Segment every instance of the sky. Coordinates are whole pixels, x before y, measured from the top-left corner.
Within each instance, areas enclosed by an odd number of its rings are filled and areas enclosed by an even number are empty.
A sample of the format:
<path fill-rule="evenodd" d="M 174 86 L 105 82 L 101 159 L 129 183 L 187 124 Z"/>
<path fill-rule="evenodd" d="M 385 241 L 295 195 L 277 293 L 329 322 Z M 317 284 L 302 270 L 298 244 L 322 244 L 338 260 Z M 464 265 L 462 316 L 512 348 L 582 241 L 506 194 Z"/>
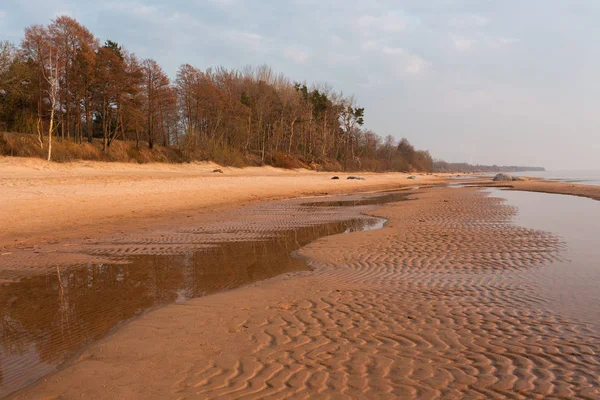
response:
<path fill-rule="evenodd" d="M 452 162 L 466 162 L 483 164 L 544 166 L 548 169 L 600 169 L 600 45 L 600 0 L 319 0 L 262 0 L 173 0 L 169 1 L 3 0 L 0 4 L 0 40 L 20 41 L 25 27 L 34 24 L 47 24 L 58 15 L 68 15 L 78 20 L 102 40 L 112 39 L 142 58 L 155 58 L 172 78 L 181 64 L 188 63 L 201 69 L 219 66 L 231 68 L 266 64 L 296 81 L 327 83 L 345 94 L 354 94 L 359 104 L 365 108 L 365 126 L 383 136 L 406 137 L 418 148 L 429 150 L 433 157 Z"/>

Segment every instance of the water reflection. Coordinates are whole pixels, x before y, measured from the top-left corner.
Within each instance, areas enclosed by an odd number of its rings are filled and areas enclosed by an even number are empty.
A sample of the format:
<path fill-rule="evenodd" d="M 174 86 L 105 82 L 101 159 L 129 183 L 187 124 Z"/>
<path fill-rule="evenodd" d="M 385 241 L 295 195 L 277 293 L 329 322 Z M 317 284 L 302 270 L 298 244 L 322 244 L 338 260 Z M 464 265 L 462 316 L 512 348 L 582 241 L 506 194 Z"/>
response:
<path fill-rule="evenodd" d="M 331 201 L 327 201 L 306 203 L 307 206 L 320 207 L 348 207 L 363 206 L 384 204 L 393 202 L 413 200 L 408 196 L 416 194 L 414 193 L 391 192 L 386 194 L 366 197 L 361 197 Z"/>
<path fill-rule="evenodd" d="M 600 201 L 575 196 L 489 189 L 493 196 L 506 199 L 509 205 L 519 208 L 514 220 L 518 225 L 554 233 L 566 244 L 563 260 L 557 261 L 539 270 L 525 271 L 518 277 L 536 287 L 538 294 L 545 299 L 554 311 L 582 322 L 600 332 L 600 261 Z"/>
<path fill-rule="evenodd" d="M 293 251 L 321 237 L 341 233 L 382 227 L 383 220 L 375 218 L 362 218 L 274 232 L 272 237 L 254 241 L 226 242 L 178 255 L 136 255 L 129 257 L 127 264 L 89 264 L 66 268 L 59 267 L 42 275 L 25 277 L 18 281 L 0 286 L 0 398 L 31 383 L 50 372 L 83 347 L 101 338 L 121 323 L 155 307 L 237 287 L 284 273 L 309 269 L 306 263 L 291 256 Z"/>

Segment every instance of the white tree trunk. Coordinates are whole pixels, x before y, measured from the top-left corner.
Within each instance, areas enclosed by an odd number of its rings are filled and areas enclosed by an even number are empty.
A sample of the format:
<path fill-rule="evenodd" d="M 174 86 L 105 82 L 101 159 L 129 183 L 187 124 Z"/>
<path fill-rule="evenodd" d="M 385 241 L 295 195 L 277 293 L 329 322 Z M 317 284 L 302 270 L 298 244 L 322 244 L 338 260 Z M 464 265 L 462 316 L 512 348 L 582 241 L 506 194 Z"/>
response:
<path fill-rule="evenodd" d="M 52 58 L 52 51 L 50 48 L 49 59 L 49 67 L 50 77 L 46 76 L 46 80 L 48 81 L 50 87 L 49 90 L 49 94 L 51 107 L 49 127 L 48 136 L 48 155 L 47 160 L 51 162 L 52 152 L 52 136 L 54 128 L 54 117 L 58 94 L 58 59 L 54 60 Z"/>
<path fill-rule="evenodd" d="M 51 161 L 52 149 L 52 133 L 53 129 L 54 109 L 54 101 L 51 102 L 52 106 L 49 125 L 48 142 L 48 154 L 47 161 Z"/>

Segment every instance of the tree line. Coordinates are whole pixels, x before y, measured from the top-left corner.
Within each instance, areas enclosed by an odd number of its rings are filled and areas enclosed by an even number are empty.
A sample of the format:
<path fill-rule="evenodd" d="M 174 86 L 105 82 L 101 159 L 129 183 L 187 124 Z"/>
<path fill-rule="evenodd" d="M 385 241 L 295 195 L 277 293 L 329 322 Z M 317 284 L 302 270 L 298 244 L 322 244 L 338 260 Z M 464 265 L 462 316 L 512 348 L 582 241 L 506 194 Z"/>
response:
<path fill-rule="evenodd" d="M 434 163 L 428 152 L 416 150 L 405 138 L 398 142 L 390 135 L 384 138 L 364 127 L 365 109 L 359 106 L 353 96 L 345 96 L 325 84 L 308 86 L 301 82 L 295 82 L 265 66 L 231 70 L 220 67 L 203 70 L 188 64 L 181 64 L 173 81 L 155 60 L 139 58 L 116 41 L 106 40 L 103 44 L 86 28 L 70 17 L 60 16 L 46 26 L 34 25 L 26 28 L 20 45 L 5 41 L 0 43 L 0 130 L 34 134 L 39 145 L 51 160 L 53 140 L 95 144 L 108 153 L 114 141 L 128 141 L 152 149 L 157 145 L 175 148 L 188 160 L 212 159 L 226 163 L 239 158 L 251 163 L 286 166 L 297 161 L 309 166 L 328 165 L 333 169 L 387 171 L 431 171 Z"/>

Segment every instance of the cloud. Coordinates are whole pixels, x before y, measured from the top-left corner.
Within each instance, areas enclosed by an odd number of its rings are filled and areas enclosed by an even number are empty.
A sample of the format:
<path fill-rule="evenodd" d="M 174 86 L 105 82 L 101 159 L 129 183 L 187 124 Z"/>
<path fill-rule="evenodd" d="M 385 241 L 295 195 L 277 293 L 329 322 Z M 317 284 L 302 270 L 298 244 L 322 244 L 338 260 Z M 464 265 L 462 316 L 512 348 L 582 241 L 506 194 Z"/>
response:
<path fill-rule="evenodd" d="M 394 12 L 388 12 L 379 16 L 365 15 L 359 17 L 358 24 L 364 31 L 375 30 L 391 33 L 394 32 L 399 32 L 405 30 L 407 26 L 405 19 L 401 16 Z"/>
<path fill-rule="evenodd" d="M 459 51 L 470 51 L 476 44 L 480 48 L 497 48 L 511 45 L 520 41 L 518 39 L 499 36 L 491 36 L 484 33 L 476 34 L 476 38 L 469 38 L 461 36 L 451 35 L 451 41 L 454 48 Z"/>
<path fill-rule="evenodd" d="M 360 46 L 361 50 L 366 51 L 374 50 L 378 50 L 384 47 L 383 44 L 383 40 L 378 40 L 373 39 L 369 40 L 365 40 L 361 42 Z"/>
<path fill-rule="evenodd" d="M 431 64 L 424 59 L 416 55 L 412 54 L 408 54 L 406 57 L 406 66 L 405 68 L 407 73 L 414 74 L 418 74 L 424 71 L 424 70 Z"/>
<path fill-rule="evenodd" d="M 386 44 L 384 40 L 367 40 L 361 43 L 361 51 L 369 53 L 374 53 L 366 58 L 378 64 L 381 63 L 383 67 L 389 67 L 395 76 L 409 74 L 414 75 L 422 72 L 431 64 L 420 56 L 411 52 L 405 48 L 397 46 Z M 383 59 L 379 61 L 374 54 L 380 54 Z"/>
<path fill-rule="evenodd" d="M 392 57 L 394 69 L 398 72 L 397 68 L 400 64 L 401 68 L 398 70 L 412 75 L 421 73 L 430 64 L 426 60 L 419 56 L 410 52 L 404 48 L 384 46 L 381 50 L 382 54 Z"/>
<path fill-rule="evenodd" d="M 69 10 L 62 10 L 54 13 L 53 17 L 56 18 L 62 16 L 74 17 L 71 11 Z"/>
<path fill-rule="evenodd" d="M 284 57 L 296 63 L 303 63 L 309 58 L 309 54 L 293 46 L 289 46 L 285 48 L 284 47 L 283 53 Z"/>
<path fill-rule="evenodd" d="M 382 52 L 385 54 L 392 55 L 404 54 L 406 53 L 405 49 L 401 48 L 397 48 L 385 46 L 382 48 Z"/>
<path fill-rule="evenodd" d="M 359 86 L 365 88 L 372 88 L 373 86 L 380 85 L 384 83 L 384 80 L 379 76 L 377 76 L 372 74 L 368 74 L 367 73 L 366 78 L 363 82 L 359 83 Z"/>
<path fill-rule="evenodd" d="M 498 37 L 494 38 L 495 43 L 499 44 L 500 45 L 508 45 L 516 43 L 520 42 L 518 41 L 520 40 L 515 38 L 501 37 Z"/>
<path fill-rule="evenodd" d="M 104 8 L 110 10 L 119 12 L 124 12 L 138 19 L 156 23 L 161 22 L 161 18 L 169 17 L 160 11 L 159 7 L 145 4 L 140 2 L 135 1 L 133 2 L 110 2 L 104 4 Z"/>
<path fill-rule="evenodd" d="M 328 66 L 332 67 L 351 64 L 354 64 L 360 61 L 360 56 L 355 53 L 348 53 L 338 52 L 332 51 L 334 52 L 327 52 L 325 60 L 326 59 Z"/>
<path fill-rule="evenodd" d="M 254 51 L 252 52 L 264 51 L 264 45 L 267 41 L 264 37 L 258 34 L 254 33 L 234 30 L 230 30 L 222 33 L 224 37 L 223 37 L 228 43 L 234 47 L 238 48 L 242 48 L 247 51 Z"/>
<path fill-rule="evenodd" d="M 328 38 L 328 41 L 331 46 L 338 47 L 343 45 L 344 44 L 344 40 L 340 37 L 336 35 L 333 35 Z"/>
<path fill-rule="evenodd" d="M 228 8 L 234 5 L 237 1 L 238 0 L 209 0 L 207 1 L 217 6 Z"/>
<path fill-rule="evenodd" d="M 474 27 L 479 28 L 484 27 L 490 24 L 490 19 L 484 16 L 475 14 L 471 14 L 469 15 L 463 15 L 455 17 L 450 20 L 450 25 L 455 27 L 464 28 L 470 28 Z"/>
<path fill-rule="evenodd" d="M 457 50 L 462 51 L 470 50 L 475 43 L 476 41 L 472 39 L 463 38 L 459 37 L 455 37 L 454 36 L 453 41 L 454 46 Z"/>

